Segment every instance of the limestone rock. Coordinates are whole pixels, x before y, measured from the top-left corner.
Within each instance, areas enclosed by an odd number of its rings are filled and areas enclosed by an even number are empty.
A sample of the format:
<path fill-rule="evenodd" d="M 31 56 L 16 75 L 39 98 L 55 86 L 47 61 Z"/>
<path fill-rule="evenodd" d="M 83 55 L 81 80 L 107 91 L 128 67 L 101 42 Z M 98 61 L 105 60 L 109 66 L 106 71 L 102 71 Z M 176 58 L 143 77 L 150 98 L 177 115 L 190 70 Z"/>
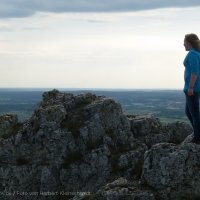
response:
<path fill-rule="evenodd" d="M 122 200 L 120 199 L 133 200 L 135 199 L 140 200 L 155 200 L 155 197 L 153 192 L 149 190 L 146 190 L 138 189 L 138 183 L 134 182 L 130 182 L 124 178 L 122 177 L 121 177 L 116 180 L 112 182 L 107 184 L 97 191 L 96 193 L 88 195 L 88 194 L 82 195 L 78 195 L 72 199 L 75 200 L 91 199 L 100 200 Z"/>
<path fill-rule="evenodd" d="M 162 124 L 159 119 L 151 115 L 144 115 L 146 116 L 138 115 L 129 115 L 127 116 L 130 122 L 131 128 L 131 130 L 135 138 L 136 138 L 147 145 L 149 149 L 150 148 L 154 145 L 156 144 L 165 142 L 169 142 L 177 144 L 181 143 L 188 135 L 192 133 L 192 129 L 188 124 L 181 122 L 176 122 L 168 124 Z"/>
<path fill-rule="evenodd" d="M 89 93 L 85 94 L 74 95 L 67 93 L 60 93 L 57 89 L 43 94 L 43 100 L 38 106 L 30 119 L 26 121 L 15 131 L 2 141 L 0 152 L 1 159 L 0 160 L 1 167 L 0 176 L 1 180 L 0 187 L 1 191 L 25 191 L 29 192 L 34 191 L 40 192 L 55 191 L 69 191 L 73 192 L 79 190 L 94 191 L 101 186 L 111 177 L 117 177 L 119 173 L 124 173 L 122 169 L 127 168 L 134 169 L 143 158 L 143 154 L 147 148 L 145 145 L 135 139 L 130 129 L 130 124 L 128 119 L 122 112 L 121 105 L 112 100 L 94 95 Z M 12 129 L 17 122 L 16 118 L 9 116 L 3 116 L 1 125 L 2 135 L 8 129 Z M 123 168 L 117 165 L 124 160 L 119 156 L 124 155 L 128 161 L 128 165 L 122 164 Z M 45 196 L 38 196 L 42 200 Z M 29 199 L 29 196 L 24 196 L 25 199 Z"/>
<path fill-rule="evenodd" d="M 195 144 L 185 142 L 180 145 L 176 145 L 171 143 L 164 143 L 153 146 L 150 150 L 145 153 L 145 158 L 142 175 L 142 181 L 149 186 L 157 190 L 160 195 L 160 199 L 178 199 L 176 200 L 187 198 L 191 199 L 200 198 L 200 193 L 199 189 L 200 185 L 200 153 L 200 146 Z"/>
<path fill-rule="evenodd" d="M 190 126 L 180 122 L 164 125 L 156 118 L 150 115 L 144 116 L 132 115 L 126 116 L 123 112 L 120 104 L 111 99 L 89 93 L 75 95 L 68 93 L 62 93 L 57 90 L 52 90 L 43 94 L 43 99 L 37 107 L 32 116 L 23 123 L 18 123 L 16 115 L 6 115 L 0 116 L 0 185 L 1 199 L 5 200 L 18 199 L 33 199 L 33 200 L 81 198 L 98 199 L 136 199 L 147 200 L 161 199 L 166 200 L 169 195 L 173 199 L 178 199 L 182 192 L 184 198 L 187 194 L 192 197 L 199 195 L 198 189 L 199 185 L 199 147 L 182 140 L 192 133 Z M 141 177 L 146 186 L 139 184 Z M 76 195 L 78 191 L 82 192 L 82 196 Z M 152 188 L 159 191 L 157 192 L 153 191 Z M 18 190 L 18 194 L 13 192 Z M 9 193 L 13 195 L 5 195 Z"/>

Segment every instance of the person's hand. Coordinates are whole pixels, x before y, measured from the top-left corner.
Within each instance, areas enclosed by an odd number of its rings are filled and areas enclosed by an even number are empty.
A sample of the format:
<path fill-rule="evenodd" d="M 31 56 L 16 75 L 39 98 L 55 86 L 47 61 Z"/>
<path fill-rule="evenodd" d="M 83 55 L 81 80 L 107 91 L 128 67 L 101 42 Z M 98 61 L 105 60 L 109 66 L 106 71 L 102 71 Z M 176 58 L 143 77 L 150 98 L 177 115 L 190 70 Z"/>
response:
<path fill-rule="evenodd" d="M 193 88 L 189 88 L 187 92 L 187 95 L 190 96 L 194 95 L 194 93 Z"/>

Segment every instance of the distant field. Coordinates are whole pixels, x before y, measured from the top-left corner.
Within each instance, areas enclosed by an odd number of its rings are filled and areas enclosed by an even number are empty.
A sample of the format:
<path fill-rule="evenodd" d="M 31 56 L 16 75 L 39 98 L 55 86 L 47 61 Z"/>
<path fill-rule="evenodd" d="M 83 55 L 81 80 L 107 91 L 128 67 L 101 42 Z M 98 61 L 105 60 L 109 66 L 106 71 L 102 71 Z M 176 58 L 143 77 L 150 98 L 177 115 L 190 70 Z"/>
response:
<path fill-rule="evenodd" d="M 116 101 L 120 103 L 124 112 L 130 114 L 145 114 L 150 113 L 158 117 L 164 122 L 183 121 L 187 121 L 184 111 L 185 102 L 184 95 L 182 91 L 174 90 L 144 90 L 126 91 L 128 90 L 120 91 L 115 90 L 111 91 L 105 90 L 106 91 L 88 90 L 81 90 L 71 91 L 65 90 L 69 92 L 76 94 L 90 92 L 94 93 L 98 95 L 103 95 L 107 97 L 112 98 Z M 22 121 L 30 117 L 33 111 L 36 107 L 38 103 L 42 100 L 42 94 L 44 90 L 40 91 L 36 90 L 29 91 L 25 90 L 0 89 L 0 114 L 7 113 L 16 113 L 21 121 Z"/>
<path fill-rule="evenodd" d="M 185 102 L 185 98 L 183 92 L 181 91 L 166 90 L 162 91 L 153 90 L 149 91 L 135 91 L 113 92 L 104 92 L 104 96 L 109 96 L 119 102 L 122 106 L 124 112 L 131 114 L 143 114 L 150 113 L 160 118 L 162 122 L 166 122 L 181 121 L 187 122 L 187 119 L 184 112 Z"/>

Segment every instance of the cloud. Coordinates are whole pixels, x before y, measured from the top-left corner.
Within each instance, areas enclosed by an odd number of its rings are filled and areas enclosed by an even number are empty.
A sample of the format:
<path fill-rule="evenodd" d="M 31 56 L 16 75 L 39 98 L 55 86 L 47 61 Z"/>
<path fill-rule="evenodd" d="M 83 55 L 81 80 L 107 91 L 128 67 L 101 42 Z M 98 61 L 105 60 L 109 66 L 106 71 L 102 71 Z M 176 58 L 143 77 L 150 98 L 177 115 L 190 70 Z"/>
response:
<path fill-rule="evenodd" d="M 185 7 L 200 6 L 200 1 L 198 0 L 152 0 L 145 1 L 139 0 L 0 0 L 0 18 L 24 17 L 33 15 L 38 12 L 117 12 L 146 10 L 151 9 L 171 7 Z"/>
<path fill-rule="evenodd" d="M 11 28 L 4 28 L 0 27 L 0 32 L 2 32 L 13 31 L 15 29 Z"/>
<path fill-rule="evenodd" d="M 0 21 L 0 32 L 4 32 L 5 30 L 5 32 L 9 31 L 13 31 L 15 29 L 9 25 L 5 23 L 1 23 Z"/>

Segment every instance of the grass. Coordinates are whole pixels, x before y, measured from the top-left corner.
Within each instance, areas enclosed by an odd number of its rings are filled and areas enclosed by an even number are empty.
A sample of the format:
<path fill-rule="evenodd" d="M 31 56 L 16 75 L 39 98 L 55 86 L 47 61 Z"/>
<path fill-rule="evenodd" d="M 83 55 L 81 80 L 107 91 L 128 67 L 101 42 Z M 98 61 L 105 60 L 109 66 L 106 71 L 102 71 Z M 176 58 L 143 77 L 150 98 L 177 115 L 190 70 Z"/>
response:
<path fill-rule="evenodd" d="M 72 112 L 62 121 L 60 125 L 62 127 L 60 128 L 66 129 L 71 132 L 74 137 L 77 138 L 79 135 L 79 129 L 84 126 L 84 123 L 86 119 L 85 119 L 86 117 L 84 112 L 80 109 L 76 109 L 76 110 Z"/>
<path fill-rule="evenodd" d="M 86 99 L 85 101 L 78 103 L 77 104 L 75 108 L 69 113 L 68 114 L 65 119 L 61 122 L 60 127 L 64 129 L 66 129 L 71 132 L 74 137 L 77 138 L 79 135 L 79 129 L 84 126 L 85 121 L 89 118 L 88 117 L 85 112 L 84 110 L 84 106 L 89 105 L 87 104 L 91 103 L 91 100 Z"/>

